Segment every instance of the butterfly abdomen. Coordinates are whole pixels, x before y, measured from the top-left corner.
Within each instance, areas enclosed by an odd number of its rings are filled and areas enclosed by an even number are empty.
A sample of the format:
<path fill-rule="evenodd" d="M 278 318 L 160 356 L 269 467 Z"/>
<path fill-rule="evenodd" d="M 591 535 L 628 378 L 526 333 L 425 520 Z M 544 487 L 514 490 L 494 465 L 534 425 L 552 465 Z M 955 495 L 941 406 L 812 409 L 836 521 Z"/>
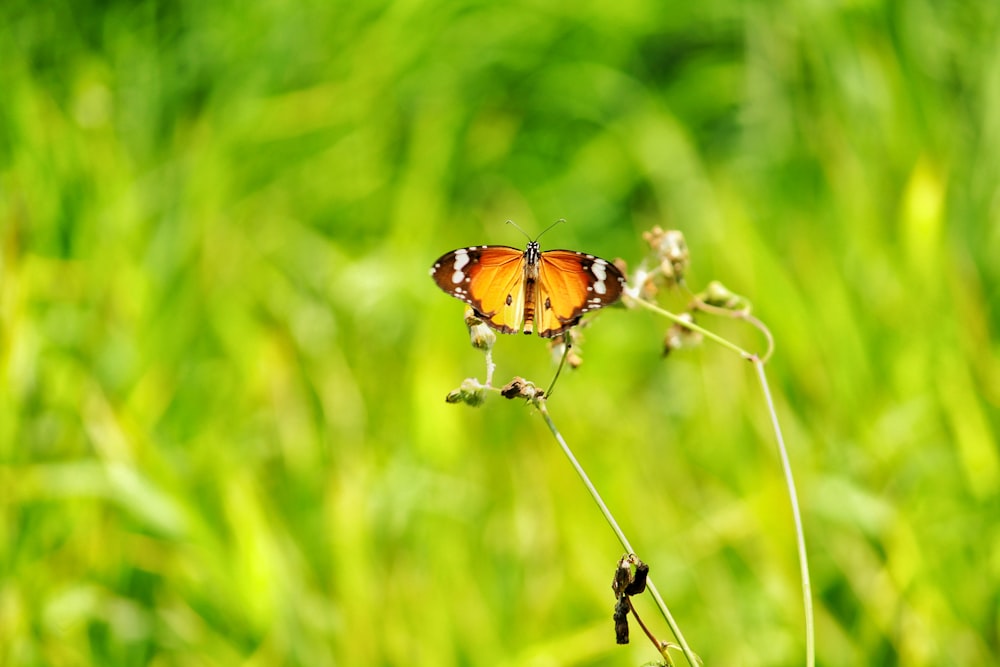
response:
<path fill-rule="evenodd" d="M 524 252 L 525 267 L 524 272 L 524 333 L 528 335 L 533 334 L 534 326 L 536 302 L 536 283 L 538 279 L 539 271 L 540 247 L 537 242 L 530 242 Z"/>

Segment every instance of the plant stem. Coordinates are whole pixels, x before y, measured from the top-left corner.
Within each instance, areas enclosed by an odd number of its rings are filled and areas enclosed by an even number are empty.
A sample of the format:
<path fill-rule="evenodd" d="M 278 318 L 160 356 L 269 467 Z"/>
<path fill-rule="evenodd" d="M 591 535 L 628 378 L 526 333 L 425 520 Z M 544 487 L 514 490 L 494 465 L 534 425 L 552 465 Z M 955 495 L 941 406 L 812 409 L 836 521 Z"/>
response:
<path fill-rule="evenodd" d="M 694 323 L 686 320 L 671 312 L 660 307 L 655 304 L 643 299 L 632 297 L 629 302 L 643 307 L 666 318 L 683 327 L 696 332 L 709 339 L 739 354 L 747 359 L 752 359 L 754 355 L 717 334 Z"/>
<path fill-rule="evenodd" d="M 814 626 L 810 579 L 804 535 L 796 490 L 790 463 L 766 376 L 764 363 L 755 356 L 751 359 L 757 372 L 771 418 L 776 438 L 789 496 L 794 521 L 799 560 L 805 619 L 807 662 L 807 667 L 813 667 L 815 663 Z"/>
<path fill-rule="evenodd" d="M 534 402 L 553 435 L 572 465 L 627 553 L 635 553 L 627 538 L 566 442 L 549 414 L 544 400 Z M 689 647 L 678 625 L 655 587 L 651 578 L 647 578 L 647 587 L 661 613 L 666 621 L 691 667 L 695 667 L 699 663 L 693 652 Z"/>

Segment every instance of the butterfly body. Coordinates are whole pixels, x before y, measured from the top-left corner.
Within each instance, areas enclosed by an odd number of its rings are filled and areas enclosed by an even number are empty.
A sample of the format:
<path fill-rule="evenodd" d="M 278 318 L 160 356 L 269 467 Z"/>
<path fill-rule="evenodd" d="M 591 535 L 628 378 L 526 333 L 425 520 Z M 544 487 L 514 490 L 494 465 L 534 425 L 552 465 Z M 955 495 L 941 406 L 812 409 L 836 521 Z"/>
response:
<path fill-rule="evenodd" d="M 577 324 L 583 314 L 611 304 L 620 298 L 625 285 L 625 278 L 619 269 L 606 260 L 581 252 L 566 250 L 541 251 L 538 243 L 532 240 L 523 251 L 509 246 L 477 246 L 458 249 L 441 256 L 429 271 L 436 284 L 444 291 L 469 304 L 483 321 L 492 328 L 503 333 L 535 333 L 536 326 L 539 337 L 551 338 Z"/>

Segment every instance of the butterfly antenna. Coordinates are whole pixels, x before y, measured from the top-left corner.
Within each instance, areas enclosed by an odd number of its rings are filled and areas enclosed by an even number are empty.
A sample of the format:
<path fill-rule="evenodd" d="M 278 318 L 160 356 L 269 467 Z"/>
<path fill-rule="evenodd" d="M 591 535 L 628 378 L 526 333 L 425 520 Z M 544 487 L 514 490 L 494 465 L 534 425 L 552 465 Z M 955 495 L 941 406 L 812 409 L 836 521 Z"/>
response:
<path fill-rule="evenodd" d="M 539 238 L 558 224 L 565 223 L 566 221 L 565 219 L 561 218 L 548 227 L 540 233 L 533 239 L 519 226 L 512 220 L 507 219 L 506 223 L 513 226 L 517 229 L 529 239 L 529 241 L 533 240 L 533 241 L 537 242 Z"/>
<path fill-rule="evenodd" d="M 507 219 L 506 224 L 514 226 L 516 229 L 526 236 L 530 242 L 531 238 L 520 226 L 518 226 L 513 220 Z"/>
<path fill-rule="evenodd" d="M 562 223 L 564 223 L 567 221 L 563 218 L 560 218 L 540 233 L 538 235 L 535 239 L 536 242 L 541 236 L 554 227 Z"/>

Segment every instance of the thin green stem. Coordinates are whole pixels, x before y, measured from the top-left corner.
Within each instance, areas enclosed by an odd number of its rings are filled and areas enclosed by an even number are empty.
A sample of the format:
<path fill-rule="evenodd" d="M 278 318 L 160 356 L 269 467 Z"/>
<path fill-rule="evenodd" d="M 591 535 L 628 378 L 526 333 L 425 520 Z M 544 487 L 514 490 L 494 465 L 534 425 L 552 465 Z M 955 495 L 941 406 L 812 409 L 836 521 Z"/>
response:
<path fill-rule="evenodd" d="M 759 330 L 764 336 L 767 343 L 767 350 L 761 358 L 762 362 L 766 363 L 771 356 L 774 350 L 774 341 L 773 336 L 768 328 L 762 321 L 750 314 L 749 308 L 741 310 L 733 310 L 712 305 L 705 302 L 695 295 L 692 295 L 694 303 L 699 311 L 708 313 L 723 317 L 745 321 L 755 328 Z"/>
<path fill-rule="evenodd" d="M 556 383 L 566 362 L 571 346 L 569 335 L 568 332 L 563 334 L 563 353 L 556 371 L 550 384 L 545 393 L 545 397 L 550 397 L 554 389 Z"/>
<path fill-rule="evenodd" d="M 627 599 L 630 610 L 633 616 L 646 636 L 658 649 L 661 655 L 665 659 L 667 665 L 673 665 L 669 650 L 670 645 L 667 641 L 661 643 L 643 621 L 634 604 L 630 595 Z"/>
<path fill-rule="evenodd" d="M 650 302 L 643 299 L 633 297 L 628 301 L 660 315 L 689 330 L 694 331 L 742 356 L 747 359 L 754 358 L 753 354 L 713 332 L 683 318 Z"/>
<path fill-rule="evenodd" d="M 572 465 L 627 553 L 634 553 L 634 550 L 597 490 L 562 436 L 548 412 L 545 401 L 536 401 L 535 403 L 553 435 L 559 444 L 563 452 Z M 647 578 L 647 588 L 681 648 L 689 664 L 693 667 L 699 664 L 695 655 L 688 645 L 681 631 L 655 586 L 651 578 Z"/>
<path fill-rule="evenodd" d="M 777 442 L 793 515 L 799 559 L 802 591 L 805 617 L 807 667 L 815 666 L 814 624 L 810 578 L 803 528 L 792 470 L 766 376 L 764 363 L 754 356 L 753 361 L 766 400 Z"/>
<path fill-rule="evenodd" d="M 791 467 L 779 422 L 766 376 L 764 361 L 769 358 L 774 348 L 773 338 L 767 328 L 755 318 L 746 317 L 765 334 L 769 346 L 764 360 L 725 339 L 650 302 L 639 298 L 636 291 L 629 291 L 630 302 L 641 306 L 666 318 L 679 325 L 696 332 L 737 353 L 754 364 L 771 417 L 792 509 L 800 567 L 800 572 L 805 618 L 807 667 L 815 667 L 815 633 L 810 579 L 803 527 L 799 505 Z"/>

